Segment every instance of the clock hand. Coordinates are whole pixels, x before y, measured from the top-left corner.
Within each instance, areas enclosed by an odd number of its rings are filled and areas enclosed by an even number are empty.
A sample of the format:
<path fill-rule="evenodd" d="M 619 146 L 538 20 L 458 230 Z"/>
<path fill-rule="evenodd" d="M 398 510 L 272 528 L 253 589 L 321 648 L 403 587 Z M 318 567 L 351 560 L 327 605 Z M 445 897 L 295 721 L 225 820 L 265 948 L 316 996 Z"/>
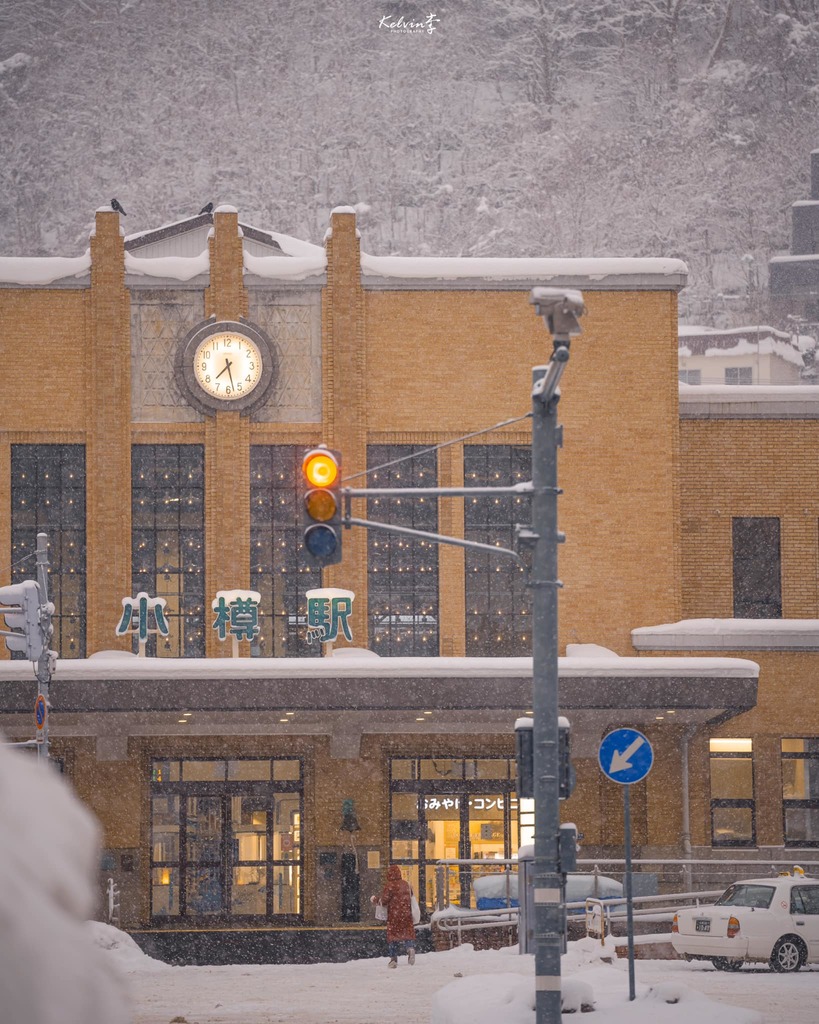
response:
<path fill-rule="evenodd" d="M 222 371 L 217 374 L 215 380 L 222 376 L 223 373 L 226 372 L 230 373 L 229 367 L 231 366 L 230 361 L 226 358 L 226 364 Z"/>
<path fill-rule="evenodd" d="M 230 367 L 232 365 L 230 361 L 227 361 L 226 368 L 227 368 L 231 384 L 231 386 L 235 391 L 235 384 L 234 384 Z"/>

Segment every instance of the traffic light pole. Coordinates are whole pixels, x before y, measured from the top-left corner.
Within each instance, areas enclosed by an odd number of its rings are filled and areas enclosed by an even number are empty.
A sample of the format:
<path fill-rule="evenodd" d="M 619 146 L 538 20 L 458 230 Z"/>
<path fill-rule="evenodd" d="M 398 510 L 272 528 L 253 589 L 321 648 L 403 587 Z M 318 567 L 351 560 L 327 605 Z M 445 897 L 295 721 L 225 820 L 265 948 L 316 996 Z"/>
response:
<path fill-rule="evenodd" d="M 564 924 L 559 857 L 558 643 L 557 592 L 561 585 L 557 576 L 557 549 L 562 538 L 557 529 L 557 450 L 561 443 L 561 429 L 557 424 L 557 382 L 550 388 L 551 394 L 537 394 L 544 387 L 548 372 L 546 366 L 533 369 L 532 477 L 533 490 L 532 529 L 535 536 L 530 581 L 533 597 L 533 733 L 534 761 L 535 851 L 534 871 L 536 1024 L 559 1024 L 561 1017 L 561 989 L 560 962 Z M 568 358 L 568 343 L 561 347 Z"/>
<path fill-rule="evenodd" d="M 39 694 L 45 699 L 46 715 L 43 723 L 42 734 L 42 740 L 37 745 L 38 758 L 49 759 L 49 722 L 50 712 L 49 691 L 52 669 L 52 660 L 47 637 L 43 651 L 36 664 L 35 670 L 39 686 Z M 37 533 L 36 563 L 38 582 L 41 588 L 42 602 L 47 605 L 48 601 L 48 572 L 47 535 L 43 533 Z M 45 626 L 50 625 L 50 615 Z"/>

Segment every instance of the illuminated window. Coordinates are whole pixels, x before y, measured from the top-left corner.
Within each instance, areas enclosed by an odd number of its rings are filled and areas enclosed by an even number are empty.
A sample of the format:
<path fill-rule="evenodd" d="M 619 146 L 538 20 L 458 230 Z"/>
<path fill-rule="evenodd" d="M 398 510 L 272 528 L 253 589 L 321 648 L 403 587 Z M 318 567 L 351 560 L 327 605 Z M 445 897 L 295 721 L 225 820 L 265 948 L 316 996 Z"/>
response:
<path fill-rule="evenodd" d="M 11 449 L 11 525 L 12 563 L 11 583 L 37 578 L 34 557 L 37 532 L 48 534 L 49 582 L 49 599 L 55 604 L 54 631 L 51 647 L 63 658 L 84 658 L 86 639 L 86 493 L 85 448 L 81 445 L 34 445 L 12 444 Z M 24 658 L 22 652 L 11 657 Z"/>
<path fill-rule="evenodd" d="M 783 738 L 781 742 L 784 840 L 786 846 L 819 847 L 819 737 L 807 738 Z"/>
<path fill-rule="evenodd" d="M 710 740 L 711 829 L 713 846 L 752 846 L 756 843 L 753 755 L 753 744 L 750 738 L 722 738 Z"/>
<path fill-rule="evenodd" d="M 132 449 L 132 584 L 135 594 L 141 591 L 166 600 L 165 612 L 170 629 L 169 637 L 149 637 L 147 654 L 163 657 L 203 657 L 205 652 L 204 537 L 204 449 L 202 445 L 135 445 Z M 138 644 L 134 637 L 134 651 Z"/>
<path fill-rule="evenodd" d="M 253 920 L 299 918 L 301 914 L 302 844 L 302 771 L 299 759 L 273 760 L 259 758 L 244 760 L 154 760 L 151 770 L 151 915 L 155 920 L 164 918 Z"/>
<path fill-rule="evenodd" d="M 371 649 L 384 656 L 437 656 L 439 652 L 438 614 L 438 546 L 434 542 L 373 530 L 367 530 L 369 642 Z M 437 459 L 434 451 L 382 469 L 375 468 L 411 454 L 416 449 L 403 445 L 377 445 L 368 447 L 368 465 L 374 469 L 368 476 L 366 486 L 373 488 L 416 488 L 437 486 Z M 437 498 L 423 497 L 386 498 L 374 497 L 367 500 L 367 519 L 434 533 L 438 532 Z"/>
<path fill-rule="evenodd" d="M 733 567 L 733 614 L 735 618 L 782 618 L 781 560 L 780 549 L 780 519 L 773 517 L 735 517 L 732 521 Z"/>
<path fill-rule="evenodd" d="M 530 595 L 526 587 L 526 575 L 522 567 L 506 555 L 497 555 L 465 549 L 466 651 L 467 656 L 525 656 L 532 651 Z M 464 499 L 465 535 L 467 539 L 511 549 L 515 547 L 514 524 L 531 522 L 531 500 L 528 495 L 468 497 Z M 529 448 L 504 445 L 469 445 L 464 448 L 464 486 L 508 486 L 529 481 L 531 477 L 531 453 Z"/>
<path fill-rule="evenodd" d="M 252 445 L 250 451 L 251 518 L 251 588 L 261 594 L 259 613 L 260 634 L 250 651 L 253 655 L 273 657 L 317 657 L 321 655 L 321 643 L 307 644 L 306 619 L 306 591 L 321 586 L 321 569 L 306 564 L 300 556 L 303 535 L 301 500 L 303 446 Z"/>

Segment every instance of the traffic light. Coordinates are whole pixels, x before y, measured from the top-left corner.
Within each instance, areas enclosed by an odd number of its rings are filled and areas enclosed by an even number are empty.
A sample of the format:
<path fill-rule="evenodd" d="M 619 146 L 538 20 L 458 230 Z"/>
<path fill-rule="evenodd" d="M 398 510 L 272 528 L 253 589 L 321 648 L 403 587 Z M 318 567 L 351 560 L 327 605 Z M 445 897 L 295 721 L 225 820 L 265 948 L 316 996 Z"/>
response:
<path fill-rule="evenodd" d="M 517 777 L 516 786 L 518 797 L 531 799 L 535 797 L 534 788 L 534 724 L 532 718 L 518 718 L 515 724 Z M 558 720 L 558 785 L 559 799 L 564 800 L 570 797 L 576 785 L 576 776 L 570 755 L 570 742 L 571 728 L 568 720 L 562 716 Z"/>
<path fill-rule="evenodd" d="M 33 662 L 38 661 L 48 644 L 52 630 L 50 622 L 52 606 L 43 602 L 39 584 L 31 579 L 0 588 L 0 611 L 9 630 L 22 631 L 5 634 L 5 644 L 10 651 L 24 653 L 27 659 Z M 41 619 L 41 607 L 43 614 Z"/>
<path fill-rule="evenodd" d="M 342 557 L 341 472 L 341 454 L 321 445 L 306 451 L 303 460 L 304 507 L 303 518 L 304 529 L 303 542 L 307 560 L 314 565 L 322 567 L 339 563 Z"/>

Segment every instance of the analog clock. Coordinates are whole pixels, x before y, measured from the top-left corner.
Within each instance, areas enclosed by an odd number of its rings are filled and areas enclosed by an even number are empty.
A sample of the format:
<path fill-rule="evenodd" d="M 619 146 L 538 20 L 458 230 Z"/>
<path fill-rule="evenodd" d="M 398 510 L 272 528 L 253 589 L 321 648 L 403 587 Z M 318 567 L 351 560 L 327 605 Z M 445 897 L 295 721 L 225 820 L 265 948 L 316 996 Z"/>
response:
<path fill-rule="evenodd" d="M 196 381 L 205 393 L 229 403 L 234 402 L 251 393 L 261 381 L 264 358 L 259 346 L 248 336 L 235 331 L 222 331 L 200 341 L 193 355 L 193 368 Z"/>
<path fill-rule="evenodd" d="M 245 411 L 262 402 L 268 394 L 274 379 L 274 348 L 263 331 L 246 321 L 221 321 L 211 320 L 200 324 L 183 339 L 177 354 L 177 378 L 189 402 L 207 413 L 220 410 Z"/>

